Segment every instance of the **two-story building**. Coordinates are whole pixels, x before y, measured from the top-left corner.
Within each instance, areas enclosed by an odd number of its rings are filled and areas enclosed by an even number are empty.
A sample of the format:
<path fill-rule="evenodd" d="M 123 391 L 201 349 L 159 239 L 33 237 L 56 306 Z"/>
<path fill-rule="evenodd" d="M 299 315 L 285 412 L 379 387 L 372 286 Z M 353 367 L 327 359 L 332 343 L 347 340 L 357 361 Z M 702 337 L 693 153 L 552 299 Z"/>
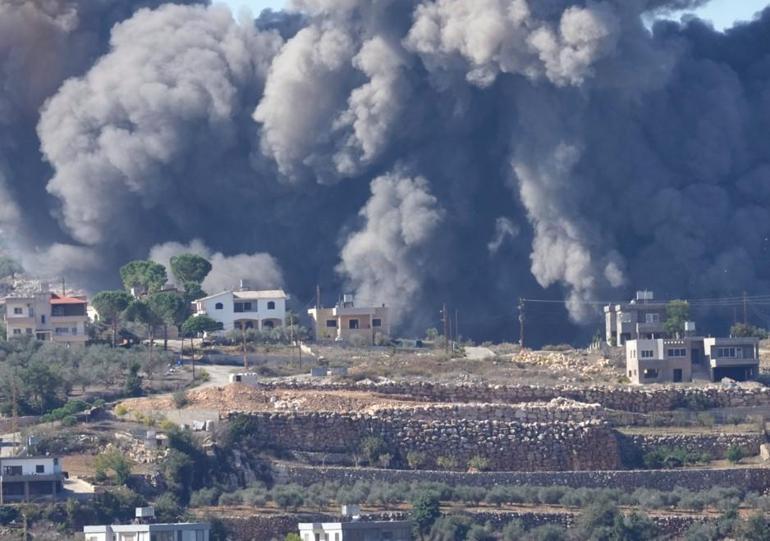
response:
<path fill-rule="evenodd" d="M 151 523 L 154 519 L 154 511 L 150 508 L 137 508 L 137 523 L 125 525 L 86 525 L 83 530 L 85 541 L 210 541 L 210 523 Z M 142 515 L 142 511 L 149 511 L 149 515 L 144 519 Z"/>
<path fill-rule="evenodd" d="M 712 381 L 719 381 L 724 378 L 730 378 L 737 381 L 745 381 L 755 378 L 759 372 L 759 338 L 745 337 L 743 338 L 702 338 L 704 357 L 710 371 Z"/>
<path fill-rule="evenodd" d="M 737 381 L 745 381 L 755 378 L 759 371 L 758 338 L 723 338 L 690 336 L 682 339 L 652 339 L 630 340 L 625 343 L 627 377 L 635 384 L 658 383 L 675 383 L 692 381 L 693 367 L 699 367 L 707 373 L 711 381 L 717 382 L 727 377 Z"/>
<path fill-rule="evenodd" d="M 676 383 L 692 381 L 692 361 L 693 349 L 691 339 L 642 339 L 626 341 L 626 364 L 627 376 L 632 383 L 637 384 L 660 383 Z"/>
<path fill-rule="evenodd" d="M 9 457 L 0 459 L 0 505 L 13 502 L 56 499 L 63 492 L 63 482 L 66 475 L 61 469 L 59 459 L 55 457 Z"/>
<path fill-rule="evenodd" d="M 65 344 L 83 346 L 87 340 L 87 333 L 86 326 L 89 319 L 87 312 L 88 303 L 85 297 L 71 297 L 48 292 L 42 292 L 31 295 L 23 296 L 10 296 L 5 299 L 5 321 L 8 338 L 31 336 L 43 341 L 52 341 Z"/>
<path fill-rule="evenodd" d="M 348 522 L 316 523 L 302 523 L 298 525 L 301 541 L 411 541 L 413 537 L 414 523 L 410 521 L 352 521 Z"/>
<path fill-rule="evenodd" d="M 224 331 L 231 331 L 235 329 L 247 329 L 264 330 L 284 326 L 286 315 L 286 301 L 288 297 L 283 290 L 228 290 L 199 299 L 193 302 L 195 315 L 205 315 L 221 323 Z"/>
<path fill-rule="evenodd" d="M 653 291 L 637 291 L 635 299 L 627 303 L 604 306 L 606 335 L 606 342 L 611 345 L 618 346 L 624 345 L 627 340 L 665 338 L 664 324 L 666 317 L 667 302 L 655 302 Z"/>
<path fill-rule="evenodd" d="M 309 315 L 313 321 L 315 332 L 316 340 L 352 341 L 358 338 L 370 344 L 374 344 L 378 333 L 383 337 L 389 337 L 391 330 L 389 316 L 389 309 L 384 305 L 377 307 L 366 307 L 356 306 L 353 295 L 345 294 L 341 303 L 332 308 L 323 308 L 319 307 L 308 310 Z"/>

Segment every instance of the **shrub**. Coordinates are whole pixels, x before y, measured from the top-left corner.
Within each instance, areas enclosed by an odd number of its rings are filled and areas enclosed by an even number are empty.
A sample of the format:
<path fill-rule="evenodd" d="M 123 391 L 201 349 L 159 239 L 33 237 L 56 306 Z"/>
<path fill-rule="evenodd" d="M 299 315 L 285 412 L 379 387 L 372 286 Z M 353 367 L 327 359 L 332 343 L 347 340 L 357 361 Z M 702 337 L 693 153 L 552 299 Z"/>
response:
<path fill-rule="evenodd" d="M 222 506 L 235 506 L 243 504 L 242 496 L 240 492 L 231 492 L 229 493 L 222 493 L 219 498 L 218 503 Z"/>
<path fill-rule="evenodd" d="M 189 400 L 185 391 L 183 390 L 179 390 L 173 394 L 172 398 L 176 408 L 179 409 L 183 408 L 189 404 Z"/>
<path fill-rule="evenodd" d="M 525 537 L 525 530 L 520 520 L 515 520 L 505 525 L 501 533 L 502 541 L 519 541 Z"/>
<path fill-rule="evenodd" d="M 302 541 L 301 536 L 300 538 L 299 534 L 295 533 L 291 533 L 287 534 L 284 541 Z"/>
<path fill-rule="evenodd" d="M 484 488 L 472 486 L 457 486 L 454 491 L 455 497 L 461 501 L 468 504 L 477 505 L 485 499 L 486 491 Z"/>
<path fill-rule="evenodd" d="M 736 465 L 739 461 L 745 457 L 744 452 L 741 447 L 735 445 L 731 445 L 727 450 L 725 455 L 728 461 Z"/>
<path fill-rule="evenodd" d="M 273 488 L 272 493 L 272 498 L 278 506 L 285 510 L 290 510 L 295 511 L 304 504 L 303 488 L 293 484 L 291 485 L 280 485 Z"/>
<path fill-rule="evenodd" d="M 221 493 L 217 488 L 213 487 L 209 488 L 204 488 L 195 492 L 193 492 L 190 498 L 190 506 L 195 507 L 199 507 L 215 505 L 219 500 Z"/>
<path fill-rule="evenodd" d="M 383 439 L 378 436 L 367 436 L 360 441 L 359 450 L 368 463 L 372 465 L 377 463 L 380 456 L 387 453 L 387 448 Z"/>
<path fill-rule="evenodd" d="M 415 522 L 417 531 L 421 537 L 429 532 L 441 514 L 440 510 L 439 499 L 435 493 L 428 491 L 421 491 L 415 495 L 411 502 L 411 519 Z"/>
<path fill-rule="evenodd" d="M 115 414 L 119 416 L 123 416 L 127 414 L 128 410 L 126 406 L 122 404 L 118 404 L 115 409 Z"/>
<path fill-rule="evenodd" d="M 560 502 L 567 490 L 563 487 L 554 486 L 550 487 L 544 487 L 538 490 L 538 499 L 541 503 L 546 504 L 552 505 Z"/>
<path fill-rule="evenodd" d="M 490 464 L 488 459 L 480 455 L 476 455 L 471 458 L 468 462 L 468 468 L 474 470 L 482 472 L 489 470 Z"/>
<path fill-rule="evenodd" d="M 261 487 L 250 487 L 241 491 L 241 497 L 243 504 L 258 507 L 264 506 L 268 498 L 268 495 L 265 489 Z"/>
<path fill-rule="evenodd" d="M 407 463 L 410 468 L 415 470 L 420 469 L 425 465 L 426 461 L 426 456 L 424 453 L 417 451 L 409 451 L 406 456 Z"/>
<path fill-rule="evenodd" d="M 466 517 L 450 516 L 446 516 L 437 519 L 430 530 L 429 539 L 436 541 L 465 541 L 470 530 L 471 526 L 469 521 Z"/>
<path fill-rule="evenodd" d="M 565 541 L 567 538 L 566 530 L 560 527 L 551 525 L 544 525 L 546 526 L 541 526 L 530 531 L 527 538 L 533 541 Z"/>
<path fill-rule="evenodd" d="M 508 491 L 505 487 L 499 486 L 495 486 L 487 492 L 485 498 L 485 502 L 499 507 L 504 503 L 511 501 L 509 497 Z"/>
<path fill-rule="evenodd" d="M 446 470 L 457 470 L 457 462 L 455 458 L 446 456 L 439 456 L 436 460 L 436 464 L 439 469 Z"/>

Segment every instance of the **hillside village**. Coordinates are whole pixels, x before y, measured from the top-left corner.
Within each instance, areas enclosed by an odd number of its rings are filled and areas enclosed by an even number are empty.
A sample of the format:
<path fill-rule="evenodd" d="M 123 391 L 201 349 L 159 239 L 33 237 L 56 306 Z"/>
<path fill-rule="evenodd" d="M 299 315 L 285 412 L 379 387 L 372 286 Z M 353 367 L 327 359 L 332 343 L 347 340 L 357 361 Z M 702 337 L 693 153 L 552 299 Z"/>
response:
<path fill-rule="evenodd" d="M 284 290 L 251 290 L 243 281 L 230 290 L 207 294 L 199 287 L 211 265 L 202 257 L 186 254 L 173 259 L 169 269 L 147 260 L 128 263 L 120 272 L 125 289 L 87 295 L 14 274 L 3 279 L 6 340 L 0 343 L 0 537 L 75 539 L 110 541 L 148 534 L 152 538 L 301 540 L 330 539 L 448 539 L 583 539 L 608 524 L 625 532 L 619 539 L 705 539 L 727 530 L 738 536 L 764 527 L 752 510 L 770 508 L 770 448 L 765 431 L 770 400 L 764 372 L 770 361 L 762 330 L 738 323 L 724 336 L 699 336 L 685 301 L 660 301 L 644 290 L 629 302 L 606 305 L 604 337 L 584 349 L 562 345 L 533 350 L 516 343 L 476 344 L 429 329 L 422 338 L 399 339 L 387 305 L 363 306 L 349 293 L 328 309 L 319 298 L 300 315 Z"/>

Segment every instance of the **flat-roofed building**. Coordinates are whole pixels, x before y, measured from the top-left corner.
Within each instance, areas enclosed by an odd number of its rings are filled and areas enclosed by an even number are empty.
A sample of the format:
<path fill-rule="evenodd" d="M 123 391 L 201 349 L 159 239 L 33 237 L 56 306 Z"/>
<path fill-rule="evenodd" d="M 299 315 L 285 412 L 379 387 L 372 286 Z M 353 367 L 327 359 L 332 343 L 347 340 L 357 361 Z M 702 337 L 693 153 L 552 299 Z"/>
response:
<path fill-rule="evenodd" d="M 692 372 L 693 344 L 691 338 L 681 340 L 677 339 L 648 339 L 630 340 L 625 343 L 626 351 L 626 374 L 631 383 L 638 384 L 661 383 L 679 383 L 692 381 Z"/>
<path fill-rule="evenodd" d="M 411 541 L 413 537 L 414 521 L 359 521 L 355 520 L 348 522 L 311 523 L 302 523 L 298 525 L 301 541 Z"/>
<path fill-rule="evenodd" d="M 384 305 L 380 306 L 356 306 L 353 295 L 347 294 L 343 297 L 343 301 L 332 308 L 325 308 L 319 307 L 307 310 L 314 324 L 316 341 L 353 341 L 359 339 L 369 344 L 374 344 L 378 334 L 385 338 L 390 336 L 391 331 L 388 307 Z"/>
<path fill-rule="evenodd" d="M 664 327 L 666 316 L 667 302 L 655 301 L 653 291 L 637 291 L 635 299 L 627 303 L 608 305 L 604 307 L 606 334 L 606 342 L 611 345 L 618 346 L 624 345 L 628 340 L 666 338 L 667 336 Z"/>
<path fill-rule="evenodd" d="M 704 354 L 711 374 L 712 381 L 719 381 L 726 377 L 738 381 L 746 381 L 755 378 L 759 371 L 759 339 L 751 337 L 731 338 L 715 338 L 711 337 L 703 339 Z"/>
<path fill-rule="evenodd" d="M 65 474 L 61 469 L 60 462 L 57 457 L 34 457 L 12 457 L 0 458 L 0 504 L 56 499 L 62 493 Z"/>

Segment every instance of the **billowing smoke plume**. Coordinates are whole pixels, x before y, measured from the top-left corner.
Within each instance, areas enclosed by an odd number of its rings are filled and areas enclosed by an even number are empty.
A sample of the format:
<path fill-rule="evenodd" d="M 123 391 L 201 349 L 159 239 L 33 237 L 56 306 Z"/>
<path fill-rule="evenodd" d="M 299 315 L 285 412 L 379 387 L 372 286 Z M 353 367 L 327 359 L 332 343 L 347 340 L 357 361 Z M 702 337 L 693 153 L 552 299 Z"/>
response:
<path fill-rule="evenodd" d="M 431 246 L 442 222 L 443 214 L 435 197 L 430 194 L 429 184 L 422 176 L 414 179 L 392 174 L 375 179 L 371 185 L 371 197 L 360 213 L 364 222 L 361 230 L 351 235 L 342 250 L 338 271 L 348 278 L 360 301 L 376 306 L 385 301 L 392 303 L 396 319 L 408 307 L 421 300 L 419 293 L 422 281 L 418 278 L 431 272 Z"/>
<path fill-rule="evenodd" d="M 214 253 L 198 239 L 186 244 L 171 242 L 153 247 L 150 252 L 150 259 L 162 264 L 166 267 L 170 281 L 174 282 L 170 262 L 172 257 L 183 254 L 196 254 L 209 260 L 212 265 L 211 271 L 202 284 L 203 289 L 209 294 L 214 294 L 224 290 L 238 288 L 242 280 L 250 288 L 265 289 L 275 289 L 283 286 L 282 272 L 277 262 L 269 254 L 241 254 L 231 257 L 227 257 L 220 253 Z"/>
<path fill-rule="evenodd" d="M 160 260 L 183 248 L 205 253 L 221 270 L 207 289 L 231 288 L 241 278 L 264 279 L 265 286 L 283 285 L 304 305 L 320 283 L 326 303 L 350 287 L 362 300 L 393 305 L 406 332 L 434 323 L 443 302 L 461 309 L 462 332 L 478 339 L 512 337 L 517 297 L 567 298 L 567 309 L 533 326 L 533 341 L 566 339 L 595 330 L 595 300 L 624 298 L 636 287 L 653 288 L 660 297 L 716 296 L 770 290 L 770 141 L 769 11 L 723 34 L 700 21 L 644 23 L 659 13 L 695 6 L 702 0 L 381 0 L 295 0 L 290 13 L 265 13 L 254 22 L 235 21 L 226 8 L 144 2 L 112 1 L 27 2 L 0 0 L 0 197 L 0 228 L 35 271 L 71 272 L 92 289 L 110 284 L 120 263 L 152 253 Z M 580 326 L 565 325 L 567 315 Z"/>

